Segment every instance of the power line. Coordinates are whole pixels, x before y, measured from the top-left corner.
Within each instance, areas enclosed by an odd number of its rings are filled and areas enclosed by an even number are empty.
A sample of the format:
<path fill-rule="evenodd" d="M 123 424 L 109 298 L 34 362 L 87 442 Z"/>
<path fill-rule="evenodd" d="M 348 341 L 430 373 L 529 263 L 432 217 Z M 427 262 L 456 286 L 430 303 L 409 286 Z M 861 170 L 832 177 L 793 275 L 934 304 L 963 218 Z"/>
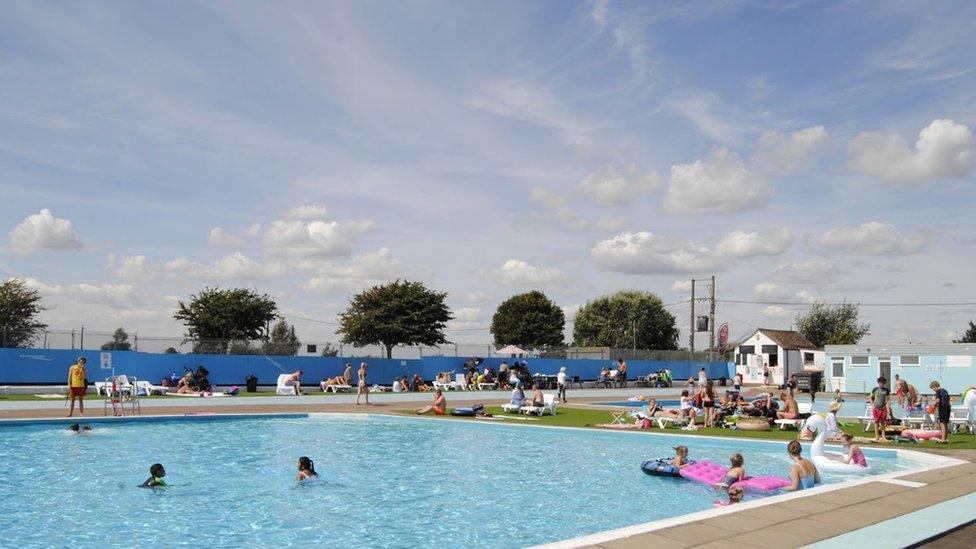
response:
<path fill-rule="evenodd" d="M 968 306 L 976 306 L 976 302 L 915 302 L 861 303 L 848 301 L 846 302 L 819 302 L 827 305 L 836 306 L 838 305 L 851 304 L 864 307 L 930 307 L 934 306 L 943 307 Z M 772 301 L 750 300 L 722 299 L 717 299 L 717 303 L 735 304 L 770 305 L 793 306 L 811 306 L 811 302 Z"/>

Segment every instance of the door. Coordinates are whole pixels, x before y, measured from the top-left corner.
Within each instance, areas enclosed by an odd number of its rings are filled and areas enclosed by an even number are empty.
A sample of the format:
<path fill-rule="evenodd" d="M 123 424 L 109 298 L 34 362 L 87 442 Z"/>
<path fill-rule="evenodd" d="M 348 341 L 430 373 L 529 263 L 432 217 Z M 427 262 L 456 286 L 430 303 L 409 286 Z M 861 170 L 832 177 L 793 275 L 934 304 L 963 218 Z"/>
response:
<path fill-rule="evenodd" d="M 879 377 L 884 377 L 887 381 L 887 385 L 890 389 L 891 385 L 891 357 L 879 357 L 878 367 Z"/>
<path fill-rule="evenodd" d="M 838 389 L 842 391 L 846 390 L 844 382 L 844 366 L 845 362 L 843 356 L 839 356 L 830 358 L 830 368 L 828 382 L 826 388 L 829 392 Z"/>

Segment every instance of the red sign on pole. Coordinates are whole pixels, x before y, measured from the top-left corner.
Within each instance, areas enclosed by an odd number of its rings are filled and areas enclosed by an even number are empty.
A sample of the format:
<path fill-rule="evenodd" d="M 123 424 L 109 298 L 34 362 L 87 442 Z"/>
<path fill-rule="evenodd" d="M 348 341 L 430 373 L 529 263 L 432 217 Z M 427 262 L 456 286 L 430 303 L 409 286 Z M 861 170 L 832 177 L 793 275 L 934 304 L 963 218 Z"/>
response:
<path fill-rule="evenodd" d="M 728 342 L 729 328 L 727 323 L 723 323 L 719 328 L 718 341 L 718 345 L 720 349 L 724 350 Z"/>

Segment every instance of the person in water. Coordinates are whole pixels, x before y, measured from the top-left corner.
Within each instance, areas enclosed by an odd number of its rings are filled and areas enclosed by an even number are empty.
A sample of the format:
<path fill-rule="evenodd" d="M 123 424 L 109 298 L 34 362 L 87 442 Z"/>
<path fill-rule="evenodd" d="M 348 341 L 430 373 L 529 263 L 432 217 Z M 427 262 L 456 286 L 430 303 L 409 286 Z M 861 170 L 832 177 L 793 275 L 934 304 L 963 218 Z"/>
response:
<path fill-rule="evenodd" d="M 728 489 L 728 501 L 726 502 L 719 501 L 715 503 L 720 506 L 724 506 L 736 504 L 741 502 L 743 498 L 744 493 L 743 489 L 737 486 L 733 486 Z"/>
<path fill-rule="evenodd" d="M 161 487 L 168 486 L 164 479 L 166 473 L 163 465 L 159 463 L 155 463 L 150 468 L 150 477 L 140 485 L 143 487 Z"/>
<path fill-rule="evenodd" d="M 86 434 L 92 432 L 92 427 L 89 425 L 80 426 L 78 423 L 72 423 L 68 428 L 76 434 Z"/>
<path fill-rule="evenodd" d="M 847 451 L 847 455 L 839 458 L 839 461 L 849 464 L 853 463 L 862 467 L 867 467 L 868 465 L 865 457 L 858 445 L 853 443 L 853 436 L 845 432 L 840 438 L 844 446 Z"/>
<path fill-rule="evenodd" d="M 795 491 L 811 488 L 822 481 L 819 472 L 812 462 L 802 457 L 802 446 L 799 441 L 793 440 L 787 446 L 787 451 L 793 461 L 790 472 L 791 486 L 784 488 L 788 491 Z"/>
<path fill-rule="evenodd" d="M 670 465 L 679 469 L 688 465 L 688 455 L 689 451 L 687 447 L 683 445 L 680 445 L 673 448 L 676 455 L 669 461 Z"/>
<path fill-rule="evenodd" d="M 746 475 L 744 468 L 744 457 L 739 453 L 735 453 L 730 456 L 731 467 L 726 473 L 722 479 L 716 484 L 716 487 L 727 488 L 745 479 Z"/>
<path fill-rule="evenodd" d="M 298 473 L 296 479 L 300 481 L 308 479 L 313 479 L 318 477 L 317 473 L 314 468 L 314 464 L 312 460 L 305 456 L 301 456 L 298 461 Z"/>

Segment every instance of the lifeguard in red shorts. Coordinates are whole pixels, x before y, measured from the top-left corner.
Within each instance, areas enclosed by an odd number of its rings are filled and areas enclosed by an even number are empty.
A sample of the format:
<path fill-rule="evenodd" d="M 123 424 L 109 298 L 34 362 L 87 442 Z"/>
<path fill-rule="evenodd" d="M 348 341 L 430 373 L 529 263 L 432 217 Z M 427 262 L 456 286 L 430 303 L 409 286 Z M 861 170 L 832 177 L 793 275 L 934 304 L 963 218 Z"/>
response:
<path fill-rule="evenodd" d="M 74 365 L 69 368 L 68 377 L 68 383 L 70 402 L 70 407 L 68 417 L 73 416 L 76 398 L 79 402 L 79 411 L 81 416 L 84 416 L 84 399 L 86 392 L 86 381 L 87 377 L 86 370 L 86 359 L 80 356 Z"/>

